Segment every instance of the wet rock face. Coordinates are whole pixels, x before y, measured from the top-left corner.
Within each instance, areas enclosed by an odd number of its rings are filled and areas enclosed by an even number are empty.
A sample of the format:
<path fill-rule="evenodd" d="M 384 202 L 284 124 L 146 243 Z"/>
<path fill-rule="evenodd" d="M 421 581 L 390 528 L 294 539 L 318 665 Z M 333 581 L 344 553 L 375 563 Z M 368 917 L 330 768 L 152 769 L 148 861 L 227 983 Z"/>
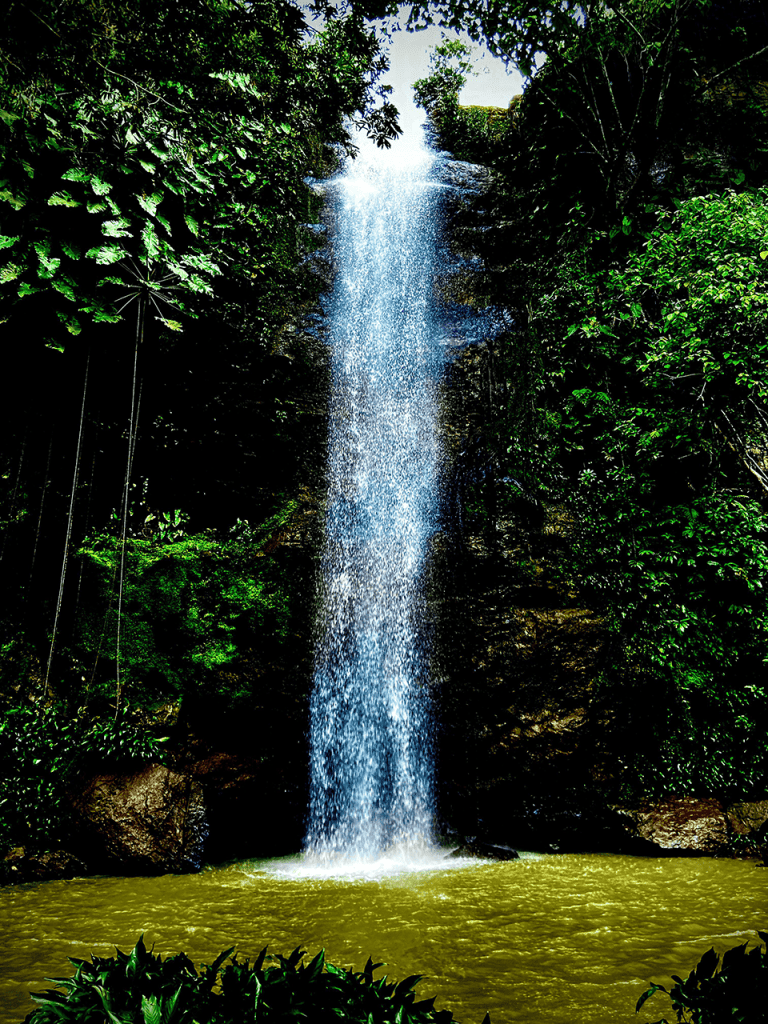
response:
<path fill-rule="evenodd" d="M 234 859 L 291 854 L 300 849 L 304 838 L 307 797 L 305 781 L 306 771 L 304 758 L 299 780 L 293 776 L 290 763 L 283 771 L 277 766 L 262 759 L 224 752 L 213 752 L 184 769 L 202 785 L 205 796 L 210 833 L 205 846 L 205 861 L 214 863 Z"/>
<path fill-rule="evenodd" d="M 137 772 L 97 776 L 89 780 L 72 801 L 76 822 L 73 834 L 79 852 L 91 870 L 115 871 L 124 874 L 153 874 L 194 871 L 200 868 L 208 827 L 201 783 L 158 765 L 150 765 Z"/>
<path fill-rule="evenodd" d="M 768 844 L 768 801 L 726 807 L 714 800 L 682 797 L 645 805 L 613 807 L 632 775 L 623 743 L 631 723 L 630 685 L 600 686 L 604 666 L 612 662 L 614 637 L 577 591 L 562 583 L 579 526 L 567 507 L 539 502 L 525 491 L 494 429 L 527 386 L 523 360 L 519 379 L 506 379 L 517 363 L 514 321 L 502 333 L 454 344 L 443 391 L 444 532 L 435 540 L 428 601 L 436 639 L 432 656 L 434 699 L 439 726 L 438 742 L 440 811 L 445 828 L 526 849 L 561 851 L 615 851 L 655 855 L 718 854 Z M 453 260 L 438 287 L 456 323 L 482 309 L 493 269 L 483 265 L 483 232 L 495 226 L 482 223 L 481 209 L 457 209 L 447 227 Z"/>
<path fill-rule="evenodd" d="M 515 477 L 491 428 L 509 397 L 501 349 L 509 340 L 489 332 L 481 343 L 457 349 L 446 376 L 443 407 L 445 533 L 435 542 L 429 601 L 437 639 L 432 661 L 438 724 L 438 774 L 443 822 L 451 829 L 526 849 L 612 849 L 625 836 L 596 794 L 595 777 L 609 773 L 603 736 L 611 723 L 594 696 L 606 645 L 606 632 L 600 617 L 557 580 L 553 565 L 567 555 L 574 523 L 566 510 L 540 505 Z M 439 285 L 446 299 L 476 316 L 485 303 L 486 273 L 481 257 L 483 232 L 459 211 L 447 227 L 458 267 Z"/>
<path fill-rule="evenodd" d="M 606 636 L 601 618 L 588 608 L 580 607 L 573 595 L 548 583 L 546 571 L 530 574 L 511 530 L 489 545 L 487 537 L 469 536 L 459 558 L 438 612 L 443 618 L 441 651 L 439 771 L 443 813 L 452 827 L 527 849 L 606 849 L 604 815 L 595 786 L 596 777 L 610 771 L 603 753 L 610 722 L 595 695 L 595 684 L 601 668 Z M 610 828 L 621 839 L 623 834 L 612 823 Z M 615 848 L 615 835 L 607 848 Z"/>

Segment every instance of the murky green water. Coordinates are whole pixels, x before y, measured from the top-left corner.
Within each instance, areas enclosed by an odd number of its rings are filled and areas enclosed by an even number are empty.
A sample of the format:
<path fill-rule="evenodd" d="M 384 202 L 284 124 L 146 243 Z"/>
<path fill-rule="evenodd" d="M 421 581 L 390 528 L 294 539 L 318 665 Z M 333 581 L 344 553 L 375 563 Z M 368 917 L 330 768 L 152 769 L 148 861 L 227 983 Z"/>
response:
<path fill-rule="evenodd" d="M 70 974 L 66 956 L 111 955 L 114 944 L 129 950 L 140 933 L 164 955 L 185 950 L 196 962 L 208 961 L 230 944 L 251 956 L 268 944 L 274 952 L 287 952 L 299 944 L 313 953 L 323 945 L 331 961 L 360 970 L 369 954 L 387 963 L 392 978 L 418 972 L 427 976 L 419 990 L 423 997 L 438 993 L 438 1006 L 448 1006 L 462 1022 L 480 1022 L 488 1009 L 495 1024 L 524 1021 L 533 1024 L 637 1024 L 634 1003 L 649 980 L 665 982 L 670 974 L 688 970 L 712 943 L 721 951 L 768 928 L 768 872 L 744 862 L 697 859 L 669 860 L 566 854 L 502 863 L 477 862 L 467 866 L 366 879 L 301 878 L 272 872 L 291 866 L 289 862 L 257 862 L 207 870 L 199 875 L 130 879 L 109 877 L 33 884 L 0 889 L 0 1024 L 17 1024 L 32 1007 L 27 992 L 44 988 L 44 977 Z M 669 1005 L 658 996 L 646 1019 L 658 1019 Z"/>

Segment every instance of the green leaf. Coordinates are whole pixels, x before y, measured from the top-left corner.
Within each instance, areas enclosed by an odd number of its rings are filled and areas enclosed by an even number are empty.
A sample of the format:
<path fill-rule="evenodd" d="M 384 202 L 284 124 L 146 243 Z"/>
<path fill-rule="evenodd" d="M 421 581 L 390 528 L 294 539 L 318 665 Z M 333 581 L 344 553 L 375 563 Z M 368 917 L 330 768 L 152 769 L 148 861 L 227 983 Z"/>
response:
<path fill-rule="evenodd" d="M 0 235 L 0 249 L 11 248 L 16 242 L 20 240 L 20 236 L 4 236 Z"/>
<path fill-rule="evenodd" d="M 154 258 L 158 256 L 160 252 L 160 244 L 152 222 L 146 222 L 141 233 L 142 240 L 146 248 L 147 254 L 150 258 Z"/>
<path fill-rule="evenodd" d="M 0 283 L 6 283 L 16 279 L 21 274 L 21 268 L 16 264 L 10 263 L 0 268 Z"/>
<path fill-rule="evenodd" d="M 140 206 L 151 216 L 155 215 L 157 207 L 163 198 L 162 193 L 158 193 L 156 192 L 149 196 L 145 194 L 136 194 L 136 198 Z"/>
<path fill-rule="evenodd" d="M 233 946 L 222 952 L 216 959 L 213 964 L 206 969 L 205 976 L 206 984 L 211 987 L 215 984 L 216 976 L 224 962 L 234 951 L 235 947 Z M 262 952 L 266 955 L 266 947 Z"/>
<path fill-rule="evenodd" d="M 189 229 L 196 237 L 199 236 L 199 225 L 197 220 L 189 214 L 185 213 L 184 215 L 184 219 Z"/>
<path fill-rule="evenodd" d="M 33 285 L 28 282 L 22 282 L 17 293 L 21 298 L 31 294 L 34 294 L 43 290 L 41 287 Z"/>
<path fill-rule="evenodd" d="M 70 208 L 78 207 L 82 205 L 80 201 L 75 200 L 67 191 L 59 191 L 50 196 L 48 203 L 49 206 L 62 206 Z"/>
<path fill-rule="evenodd" d="M 142 996 L 141 1007 L 143 1020 L 144 1024 L 163 1024 L 163 1014 L 160 1002 L 156 997 L 152 997 Z"/>
<path fill-rule="evenodd" d="M 719 961 L 719 956 L 712 947 L 702 957 L 695 970 L 695 979 L 700 980 L 711 978 L 714 973 Z"/>
<path fill-rule="evenodd" d="M 0 191 L 0 199 L 1 199 L 7 202 L 17 210 L 22 208 L 26 203 L 26 197 L 13 195 L 9 190 L 5 189 Z"/>
<path fill-rule="evenodd" d="M 168 152 L 157 145 L 150 139 L 145 141 L 146 147 L 159 159 L 163 162 L 167 161 L 169 154 Z"/>
<path fill-rule="evenodd" d="M 81 169 L 76 168 L 72 168 L 61 175 L 62 180 L 76 181 L 79 182 L 87 182 L 91 180 L 91 174 Z"/>
<path fill-rule="evenodd" d="M 321 949 L 305 968 L 305 972 L 308 978 L 312 979 L 321 974 L 323 968 L 325 956 L 324 949 Z"/>
<path fill-rule="evenodd" d="M 395 990 L 395 995 L 401 997 L 406 993 L 412 989 L 422 980 L 423 976 L 419 975 L 413 975 L 406 978 L 398 984 Z"/>
<path fill-rule="evenodd" d="M 636 1013 L 639 1011 L 646 1001 L 649 998 L 659 991 L 666 993 L 666 989 L 662 986 L 652 983 L 649 989 L 646 990 L 640 997 L 636 1005 Z"/>
<path fill-rule="evenodd" d="M 74 260 L 79 260 L 82 254 L 81 249 L 76 244 L 63 240 L 60 243 L 65 254 Z"/>
<path fill-rule="evenodd" d="M 127 255 L 127 252 L 115 243 L 113 244 L 92 248 L 85 254 L 89 258 L 95 259 L 98 264 L 105 265 L 110 265 L 118 261 Z"/>
<path fill-rule="evenodd" d="M 111 312 L 104 308 L 100 307 L 94 307 L 85 311 L 92 312 L 94 322 L 98 323 L 103 322 L 114 323 L 119 322 L 122 318 L 118 313 Z"/>
<path fill-rule="evenodd" d="M 60 258 L 50 256 L 50 248 L 51 246 L 50 239 L 46 239 L 34 241 L 33 246 L 37 254 L 39 263 L 38 272 L 38 276 L 44 279 L 50 278 L 58 269 L 61 262 Z"/>
<path fill-rule="evenodd" d="M 76 296 L 70 279 L 58 277 L 52 279 L 52 286 L 71 301 L 75 301 Z"/>
<path fill-rule="evenodd" d="M 121 217 L 116 219 L 102 222 L 101 229 L 103 234 L 108 237 L 133 237 L 131 232 L 125 229 L 130 226 L 130 222 L 125 218 Z"/>
<path fill-rule="evenodd" d="M 183 332 L 183 325 L 179 322 L 175 320 L 168 319 L 164 317 L 157 317 L 158 320 L 163 323 L 163 325 L 172 330 L 178 332 Z"/>

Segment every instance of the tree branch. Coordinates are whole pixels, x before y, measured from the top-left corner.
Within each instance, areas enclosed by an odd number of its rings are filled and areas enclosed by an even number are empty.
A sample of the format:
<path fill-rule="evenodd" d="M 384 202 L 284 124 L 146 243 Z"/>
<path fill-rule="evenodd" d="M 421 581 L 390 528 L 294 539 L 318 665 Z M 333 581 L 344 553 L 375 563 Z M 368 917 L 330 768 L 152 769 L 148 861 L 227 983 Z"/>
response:
<path fill-rule="evenodd" d="M 745 442 L 739 435 L 736 429 L 724 409 L 719 411 L 731 431 L 732 439 L 726 435 L 726 441 L 745 467 L 758 481 L 763 489 L 768 493 L 768 476 L 763 470 L 758 462 L 750 455 Z M 741 450 L 740 452 L 736 447 L 733 438 Z"/>
<path fill-rule="evenodd" d="M 742 58 L 729 67 L 710 78 L 698 89 L 694 92 L 694 96 L 698 95 L 702 92 L 708 90 L 715 81 L 731 72 L 742 64 L 759 56 L 764 53 L 768 52 L 768 44 L 766 46 Z"/>

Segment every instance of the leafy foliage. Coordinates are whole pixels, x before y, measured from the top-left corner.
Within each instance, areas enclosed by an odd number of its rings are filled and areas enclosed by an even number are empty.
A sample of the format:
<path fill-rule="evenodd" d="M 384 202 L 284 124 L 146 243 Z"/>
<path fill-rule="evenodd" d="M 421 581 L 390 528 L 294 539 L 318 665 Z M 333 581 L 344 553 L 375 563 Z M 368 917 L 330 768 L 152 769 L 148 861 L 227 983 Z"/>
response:
<path fill-rule="evenodd" d="M 748 1024 L 760 1024 L 765 1018 L 766 1000 L 768 996 L 768 933 L 758 932 L 760 939 L 767 944 L 765 950 L 760 944 L 747 952 L 748 943 L 731 948 L 722 955 L 722 963 L 714 949 L 708 950 L 686 980 L 674 975 L 675 985 L 668 991 L 662 986 L 654 984 L 638 999 L 636 1011 L 640 1010 L 647 999 L 659 992 L 668 993 L 678 1021 L 687 1024 L 718 1024 L 725 1020 Z M 655 1024 L 668 1024 L 663 1018 Z"/>
<path fill-rule="evenodd" d="M 766 445 L 763 379 L 755 363 L 765 338 L 765 264 L 758 256 L 768 217 L 765 195 L 727 192 L 719 197 L 695 197 L 680 204 L 675 214 L 663 219 L 619 269 L 584 271 L 570 263 L 531 323 L 542 337 L 562 338 L 561 347 L 548 353 L 554 372 L 551 387 L 562 409 L 559 437 L 564 463 L 576 478 L 569 499 L 582 524 L 569 574 L 604 608 L 625 639 L 624 658 L 645 676 L 665 679 L 663 704 L 674 708 L 665 729 L 680 737 L 664 759 L 678 767 L 665 783 L 717 792 L 759 785 L 765 762 L 762 667 L 768 649 L 766 519 L 751 482 L 764 486 L 762 460 Z M 721 765 L 705 768 L 715 750 L 720 751 Z"/>
<path fill-rule="evenodd" d="M 202 681 L 208 673 L 239 658 L 262 632 L 276 638 L 286 637 L 289 615 L 288 597 L 279 579 L 271 579 L 275 569 L 271 560 L 262 556 L 258 544 L 232 540 L 221 543 L 211 536 L 199 535 L 169 539 L 167 532 L 158 539 L 130 539 L 125 556 L 126 578 L 123 601 L 123 637 L 121 657 L 126 678 L 146 702 L 154 691 L 158 697 L 178 696 Z M 85 599 L 75 639 L 84 662 L 93 664 L 94 657 L 103 662 L 101 674 L 114 659 L 116 626 L 115 583 L 121 552 L 115 537 L 104 534 L 86 541 L 79 555 L 85 562 Z"/>
<path fill-rule="evenodd" d="M 0 776 L 3 780 L 3 794 L 0 803 L 0 847 L 29 844 L 43 847 L 64 837 L 67 829 L 66 789 L 81 770 L 96 767 L 119 769 L 157 759 L 161 747 L 157 741 L 125 719 L 97 720 L 83 713 L 72 716 L 63 706 L 51 705 L 46 707 L 24 706 L 7 709 L 0 719 Z"/>
<path fill-rule="evenodd" d="M 263 536 L 258 526 L 220 540 L 236 517 L 264 520 L 311 478 L 322 445 L 323 367 L 307 333 L 293 333 L 324 283 L 306 256 L 321 201 L 303 179 L 331 171 L 341 153 L 354 151 L 353 127 L 363 128 L 383 146 L 398 134 L 395 110 L 381 81 L 387 62 L 359 4 L 335 5 L 321 31 L 308 31 L 303 9 L 293 2 L 85 0 L 8 4 L 0 28 L 0 320 L 16 360 L 2 415 L 3 452 L 0 458 L 0 517 L 4 586 L 0 609 L 2 697 L 12 706 L 32 697 L 108 715 L 115 686 L 114 511 L 125 494 L 128 532 L 125 658 L 128 672 L 128 703 L 146 708 L 195 693 L 227 708 L 253 697 L 257 679 L 278 656 L 295 608 L 310 599 L 287 582 L 266 547 L 280 526 Z M 43 683 L 52 621 L 59 624 L 49 690 Z M 75 408 L 84 412 L 78 465 L 72 473 L 75 434 L 70 433 Z M 142 343 L 134 345 L 135 307 L 148 310 Z M 55 603 L 64 540 L 61 616 Z M 68 508 L 72 513 L 72 537 L 59 529 Z"/>
<path fill-rule="evenodd" d="M 202 965 L 200 974 L 183 953 L 164 960 L 147 949 L 141 937 L 129 955 L 118 950 L 115 958 L 91 957 L 91 962 L 70 958 L 76 970 L 72 978 L 52 979 L 64 992 L 49 991 L 33 996 L 40 1006 L 26 1017 L 26 1024 L 50 1024 L 69 1021 L 87 1024 L 108 1020 L 127 1024 L 183 1024 L 194 1021 L 209 1024 L 238 1024 L 247 1020 L 288 1024 L 293 1021 L 310 1019 L 322 1022 L 348 1021 L 372 1024 L 449 1024 L 454 1019 L 450 1010 L 434 1010 L 434 998 L 417 1001 L 414 990 L 422 976 L 412 975 L 399 983 L 389 982 L 386 976 L 374 980 L 374 972 L 384 964 L 368 961 L 362 972 L 344 971 L 325 961 L 323 949 L 307 964 L 301 963 L 305 953 L 298 947 L 288 956 L 268 956 L 266 946 L 252 964 L 225 950 L 210 966 Z M 483 1024 L 491 1024 L 487 1014 Z"/>
<path fill-rule="evenodd" d="M 51 680 L 52 693 L 40 694 L 34 704 L 3 701 L 7 709 L 0 725 L 0 772 L 4 790 L 0 808 L 0 849 L 23 844 L 39 850 L 66 838 L 68 825 L 66 792 L 80 773 L 114 770 L 162 758 L 165 748 L 157 739 L 157 714 L 199 721 L 198 732 L 223 733 L 231 749 L 241 745 L 277 762 L 284 758 L 286 732 L 296 731 L 296 681 L 283 681 L 277 668 L 266 687 L 262 675 L 279 658 L 294 626 L 297 598 L 292 599 L 293 584 L 283 561 L 267 553 L 290 524 L 298 503 L 283 500 L 270 517 L 258 525 L 240 521 L 224 536 L 184 533 L 185 515 L 179 510 L 147 517 L 145 537 L 134 537 L 127 542 L 121 654 L 125 698 L 115 719 L 116 583 L 120 552 L 119 538 L 107 532 L 89 539 L 80 552 L 79 610 L 69 638 L 69 674 Z M 22 636 L 3 650 L 4 683 L 25 692 L 35 668 Z M 299 662 L 301 650 L 294 641 L 290 663 Z"/>
<path fill-rule="evenodd" d="M 457 102 L 459 93 L 466 82 L 468 74 L 472 73 L 472 64 L 467 58 L 472 54 L 472 48 L 458 40 L 449 40 L 435 46 L 429 56 L 430 74 L 425 78 L 419 80 L 413 84 L 415 104 L 431 114 L 450 102 Z"/>

